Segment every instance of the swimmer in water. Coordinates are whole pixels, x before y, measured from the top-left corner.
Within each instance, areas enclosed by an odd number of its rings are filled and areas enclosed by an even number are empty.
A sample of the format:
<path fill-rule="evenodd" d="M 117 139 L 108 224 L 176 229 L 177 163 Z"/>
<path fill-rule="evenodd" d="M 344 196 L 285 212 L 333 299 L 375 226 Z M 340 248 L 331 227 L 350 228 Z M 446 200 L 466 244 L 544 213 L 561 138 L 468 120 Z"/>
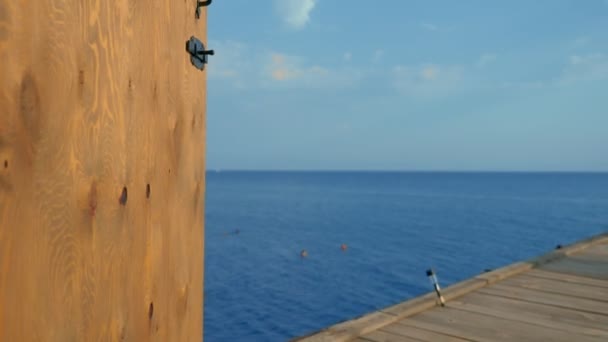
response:
<path fill-rule="evenodd" d="M 241 230 L 237 229 L 236 230 L 228 232 L 226 232 L 222 235 L 226 236 L 235 235 L 239 235 Z"/>
<path fill-rule="evenodd" d="M 303 249 L 300 254 L 300 255 L 302 258 L 306 258 L 308 255 L 308 254 L 307 250 Z"/>
<path fill-rule="evenodd" d="M 346 251 L 348 247 L 347 246 L 346 244 L 342 244 L 340 248 L 341 248 L 342 251 Z"/>

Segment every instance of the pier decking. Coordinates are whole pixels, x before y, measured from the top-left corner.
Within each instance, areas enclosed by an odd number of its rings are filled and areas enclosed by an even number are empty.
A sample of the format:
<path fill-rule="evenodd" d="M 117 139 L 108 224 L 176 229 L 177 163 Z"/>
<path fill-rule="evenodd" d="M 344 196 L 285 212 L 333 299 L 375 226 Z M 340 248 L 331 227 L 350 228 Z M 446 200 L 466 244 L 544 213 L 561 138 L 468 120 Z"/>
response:
<path fill-rule="evenodd" d="M 442 293 L 447 301 L 445 307 L 438 306 L 434 292 L 361 317 L 338 324 L 297 340 L 306 342 L 329 341 L 387 342 L 432 341 L 608 341 L 608 234 L 603 234 L 575 244 L 561 248 L 541 257 L 511 265 L 491 272 L 485 273 L 445 289 Z"/>

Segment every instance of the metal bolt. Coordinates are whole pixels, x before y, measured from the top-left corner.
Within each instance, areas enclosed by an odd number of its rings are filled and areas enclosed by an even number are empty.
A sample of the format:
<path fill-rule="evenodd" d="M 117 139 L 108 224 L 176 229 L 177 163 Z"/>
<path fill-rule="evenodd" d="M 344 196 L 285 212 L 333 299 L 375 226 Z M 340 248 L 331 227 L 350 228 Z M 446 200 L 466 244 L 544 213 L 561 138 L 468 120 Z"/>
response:
<path fill-rule="evenodd" d="M 196 54 L 199 55 L 214 55 L 214 50 L 205 50 L 201 51 L 196 51 Z"/>

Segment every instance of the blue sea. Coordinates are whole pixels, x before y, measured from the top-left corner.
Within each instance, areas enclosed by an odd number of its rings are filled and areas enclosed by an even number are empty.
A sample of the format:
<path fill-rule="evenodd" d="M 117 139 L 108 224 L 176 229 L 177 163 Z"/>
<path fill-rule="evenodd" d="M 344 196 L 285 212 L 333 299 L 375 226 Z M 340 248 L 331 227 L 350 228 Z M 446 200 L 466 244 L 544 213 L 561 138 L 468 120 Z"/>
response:
<path fill-rule="evenodd" d="M 382 172 L 229 172 L 207 172 L 206 198 L 204 336 L 206 341 L 284 341 L 410 298 L 433 290 L 424 272 L 432 266 L 436 271 L 441 285 L 446 286 L 482 272 L 548 252 L 560 244 L 567 244 L 608 230 L 608 173 L 460 173 Z M 301 258 L 300 253 L 305 248 L 309 257 Z"/>

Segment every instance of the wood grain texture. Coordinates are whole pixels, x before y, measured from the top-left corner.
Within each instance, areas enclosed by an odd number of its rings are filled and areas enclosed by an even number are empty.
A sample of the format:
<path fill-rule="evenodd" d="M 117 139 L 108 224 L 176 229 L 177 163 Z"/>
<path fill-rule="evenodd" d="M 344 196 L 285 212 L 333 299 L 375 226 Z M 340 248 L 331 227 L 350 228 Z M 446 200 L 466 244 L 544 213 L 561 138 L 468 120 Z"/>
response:
<path fill-rule="evenodd" d="M 558 262 L 546 264 L 541 267 L 542 270 L 574 275 L 601 280 L 608 281 L 608 256 L 604 256 L 593 254 L 589 254 L 585 255 L 577 255 L 573 257 L 566 258 Z"/>
<path fill-rule="evenodd" d="M 523 322 L 519 322 L 467 311 L 447 307 L 440 310 L 431 310 L 399 322 L 399 324 L 432 331 L 465 339 L 480 341 L 597 341 L 604 341 L 603 338 L 565 332 Z"/>
<path fill-rule="evenodd" d="M 543 279 L 524 275 L 520 275 L 506 280 L 501 284 L 505 285 L 518 286 L 524 288 L 548 292 L 568 296 L 584 298 L 608 303 L 608 288 L 578 284 L 575 285 L 558 280 Z"/>
<path fill-rule="evenodd" d="M 563 330 L 569 332 L 601 337 L 602 336 L 608 340 L 608 316 L 588 313 L 570 309 L 563 308 L 496 296 L 486 295 L 479 293 L 473 293 L 458 300 L 450 302 L 449 306 L 460 310 L 476 312 L 490 316 L 542 326 L 557 330 Z"/>
<path fill-rule="evenodd" d="M 206 9 L 199 20 L 195 20 L 195 0 L 169 1 L 152 0 L 78 1 L 56 0 L 24 1 L 0 0 L 0 207 L 0 341 L 198 341 L 202 340 L 204 214 L 206 74 L 191 66 L 184 44 L 193 34 L 206 42 Z"/>
<path fill-rule="evenodd" d="M 391 333 L 379 330 L 378 330 L 364 336 L 366 340 L 374 342 L 420 342 L 420 340 L 415 339 L 405 336 Z"/>
<path fill-rule="evenodd" d="M 539 269 L 535 269 L 531 271 L 526 273 L 527 276 L 535 277 L 543 279 L 556 280 L 566 283 L 576 285 L 580 284 L 605 288 L 608 288 L 608 280 L 602 280 L 572 275 L 564 273 L 553 272 Z"/>
<path fill-rule="evenodd" d="M 407 326 L 396 323 L 385 327 L 381 331 L 387 332 L 404 336 L 407 336 L 421 341 L 436 342 L 461 342 L 466 340 L 452 336 L 442 334 L 432 331 L 415 328 L 416 327 Z"/>
<path fill-rule="evenodd" d="M 592 299 L 588 299 L 560 294 L 553 293 L 537 290 L 529 289 L 517 286 L 512 286 L 501 284 L 496 284 L 494 286 L 478 290 L 478 293 L 495 296 L 514 299 L 535 303 L 577 310 L 585 312 L 604 315 L 608 315 L 608 303 Z"/>

